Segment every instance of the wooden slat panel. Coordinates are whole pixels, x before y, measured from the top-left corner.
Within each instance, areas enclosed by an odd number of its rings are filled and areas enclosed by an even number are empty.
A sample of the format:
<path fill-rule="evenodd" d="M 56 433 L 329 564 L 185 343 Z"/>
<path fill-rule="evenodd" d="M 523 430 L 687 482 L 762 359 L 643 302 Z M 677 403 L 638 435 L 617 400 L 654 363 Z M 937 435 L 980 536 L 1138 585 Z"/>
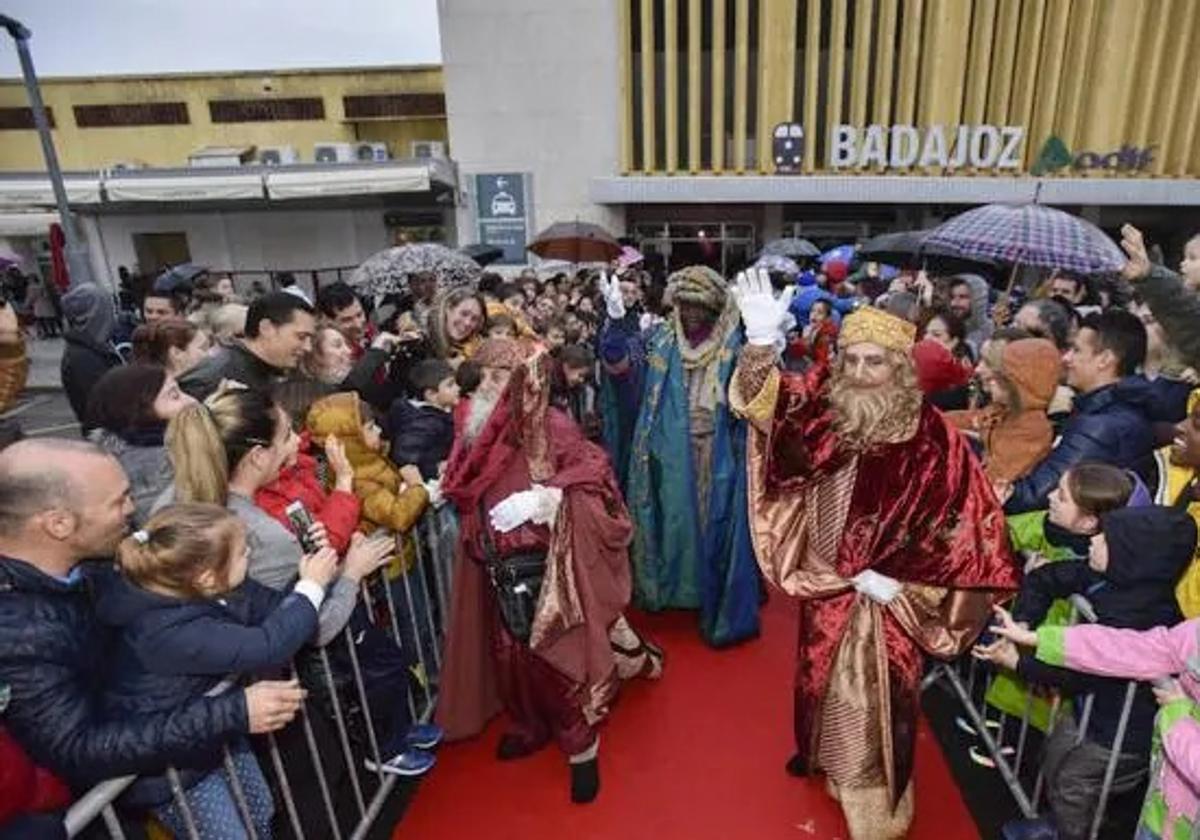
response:
<path fill-rule="evenodd" d="M 664 7 L 664 54 L 665 122 L 665 142 L 666 150 L 665 169 L 669 174 L 677 171 L 679 164 L 679 107 L 678 98 L 679 76 L 678 24 L 677 15 L 678 0 L 662 0 Z"/>
<path fill-rule="evenodd" d="M 879 0 L 878 29 L 879 36 L 876 48 L 876 70 L 874 82 L 873 122 L 880 124 L 888 124 L 892 122 L 891 113 L 893 102 L 892 90 L 894 74 L 895 54 L 895 36 L 898 20 L 898 0 Z"/>
<path fill-rule="evenodd" d="M 819 76 L 821 56 L 820 40 L 822 25 L 821 0 L 807 0 L 803 118 L 805 138 L 803 167 L 806 174 L 816 170 L 816 149 L 821 126 L 818 119 Z"/>
<path fill-rule="evenodd" d="M 931 0 L 926 17 L 926 41 L 923 46 L 923 58 L 920 85 L 922 96 L 919 109 L 921 124 L 951 126 L 960 122 L 962 81 L 965 75 L 971 11 L 971 3 L 966 0 Z"/>
<path fill-rule="evenodd" d="M 1041 57 L 1041 41 L 1047 0 L 1026 0 L 1023 4 L 1015 62 L 1013 87 L 1008 115 L 1007 124 L 1030 126 L 1034 95 L 1039 79 L 1039 65 Z"/>
<path fill-rule="evenodd" d="M 992 54 L 986 122 L 993 124 L 1004 124 L 1007 120 L 1012 88 L 1012 82 L 1020 18 L 1020 0 L 999 0 L 996 22 L 996 33 Z"/>
<path fill-rule="evenodd" d="M 1173 147 L 1172 140 L 1179 117 L 1178 103 L 1195 96 L 1194 86 L 1190 83 L 1194 76 L 1188 76 L 1189 84 L 1184 84 L 1185 73 L 1192 50 L 1174 49 L 1167 58 L 1164 74 L 1164 82 L 1158 92 L 1159 106 L 1156 110 L 1156 133 L 1152 140 L 1158 145 L 1152 170 L 1155 174 L 1167 174 L 1167 161 Z M 1193 30 L 1200 15 L 1200 4 L 1190 0 L 1183 0 L 1182 4 L 1176 8 L 1170 22 L 1173 37 L 1178 38 Z"/>
<path fill-rule="evenodd" d="M 1179 112 L 1170 143 L 1172 158 L 1168 172 L 1177 176 L 1200 171 L 1196 165 L 1200 160 L 1200 154 L 1196 150 L 1197 124 L 1200 120 L 1200 99 L 1192 86 L 1185 86 L 1185 92 L 1191 87 L 1190 95 L 1183 95 L 1178 105 Z M 1200 76 L 1200 49 L 1185 49 L 1188 55 L 1185 79 L 1194 80 Z M 1200 34 L 1200 17 L 1193 16 L 1188 36 L 1180 40 L 1179 44 L 1194 45 Z M 1193 2 L 1192 6 L 1200 6 Z"/>
<path fill-rule="evenodd" d="M 905 0 L 904 7 L 900 64 L 897 88 L 897 99 L 895 107 L 895 122 L 899 124 L 914 124 L 918 72 L 922 49 L 922 23 L 924 7 L 924 0 Z"/>
<path fill-rule="evenodd" d="M 715 172 L 723 171 L 725 164 L 725 149 L 726 135 L 725 131 L 726 99 L 726 0 L 713 0 L 712 63 L 711 169 Z"/>
<path fill-rule="evenodd" d="M 629 174 L 633 166 L 633 127 L 634 123 L 633 106 L 632 67 L 632 21 L 630 11 L 631 0 L 617 0 L 619 15 L 619 57 L 618 55 L 621 111 L 620 117 L 619 160 L 622 174 Z"/>
<path fill-rule="evenodd" d="M 996 0 L 976 0 L 964 96 L 963 121 L 970 124 L 981 124 L 986 122 L 985 117 L 993 36 L 995 31 Z"/>
<path fill-rule="evenodd" d="M 693 174 L 701 170 L 702 90 L 701 50 L 702 44 L 702 17 L 701 0 L 689 0 L 688 29 L 688 122 L 689 129 L 688 142 L 688 169 Z"/>
<path fill-rule="evenodd" d="M 733 167 L 740 174 L 746 170 L 746 145 L 748 118 L 749 22 L 749 0 L 735 0 L 735 26 L 733 120 Z"/>
<path fill-rule="evenodd" d="M 831 14 L 828 56 L 828 78 L 826 82 L 826 117 L 824 129 L 827 135 L 832 132 L 835 126 L 843 122 L 842 107 L 843 103 L 845 60 L 845 41 L 847 17 L 846 3 L 834 1 Z"/>
<path fill-rule="evenodd" d="M 757 141 L 758 151 L 758 168 L 760 172 L 773 172 L 774 164 L 772 152 L 774 127 L 780 123 L 792 121 L 795 79 L 795 47 L 797 0 L 760 0 L 759 100 Z"/>
<path fill-rule="evenodd" d="M 1025 166 L 1031 166 L 1046 139 L 1053 133 L 1055 116 L 1062 82 L 1065 53 L 1064 48 L 1070 22 L 1071 0 L 1049 0 L 1046 12 L 1041 59 L 1036 79 L 1032 115 L 1025 142 Z M 1020 125 L 1015 120 L 1010 123 Z"/>
<path fill-rule="evenodd" d="M 656 128 L 655 56 L 654 0 L 641 0 L 640 10 L 641 16 L 641 79 L 642 101 L 642 169 L 646 172 L 653 172 L 656 168 Z"/>
<path fill-rule="evenodd" d="M 1117 60 L 1118 56 L 1129 56 L 1130 45 L 1138 42 L 1145 21 L 1141 7 L 1142 0 L 1105 0 L 1099 4 L 1095 44 L 1091 50 L 1092 66 L 1089 83 L 1084 93 L 1084 117 L 1081 123 L 1077 148 L 1070 147 L 1076 154 L 1084 150 L 1107 151 L 1119 147 L 1124 139 L 1125 116 L 1132 102 L 1134 78 L 1126 60 Z"/>
<path fill-rule="evenodd" d="M 853 42 L 853 53 L 851 57 L 850 123 L 859 126 L 867 125 L 867 104 L 870 82 L 869 72 L 872 59 L 872 20 L 874 16 L 874 0 L 857 0 L 855 7 L 855 22 Z"/>
<path fill-rule="evenodd" d="M 1150 135 L 1152 120 L 1157 122 L 1158 113 L 1155 106 L 1161 103 L 1159 96 L 1163 82 L 1163 69 L 1167 62 L 1168 40 L 1175 4 L 1174 0 L 1148 0 L 1145 13 L 1148 19 L 1132 70 L 1137 76 L 1134 89 L 1138 92 L 1129 113 L 1125 134 L 1131 143 L 1138 146 L 1146 145 Z"/>
<path fill-rule="evenodd" d="M 1097 0 L 1073 0 L 1065 50 L 1063 73 L 1054 127 L 1056 133 L 1070 148 L 1074 148 L 1082 115 L 1084 95 L 1090 76 L 1090 70 L 1093 63 L 1092 48 L 1095 28 Z M 1030 153 L 1037 155 L 1037 149 Z M 1035 144 L 1043 141 L 1035 140 Z"/>

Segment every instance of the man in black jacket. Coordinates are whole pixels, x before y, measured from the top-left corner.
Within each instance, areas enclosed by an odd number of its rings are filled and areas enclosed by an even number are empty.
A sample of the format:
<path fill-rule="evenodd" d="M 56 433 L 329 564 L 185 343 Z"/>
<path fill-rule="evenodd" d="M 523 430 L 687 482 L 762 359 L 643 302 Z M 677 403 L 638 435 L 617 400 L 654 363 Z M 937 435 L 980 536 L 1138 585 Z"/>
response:
<path fill-rule="evenodd" d="M 266 393 L 290 371 L 295 370 L 306 353 L 310 352 L 316 327 L 315 310 L 305 300 L 286 292 L 272 292 L 254 301 L 248 308 L 244 340 L 223 349 L 186 373 L 179 380 L 179 386 L 190 395 L 201 401 L 215 390 L 223 379 L 237 381 L 254 390 Z"/>
<path fill-rule="evenodd" d="M 172 711 L 120 720 L 103 719 L 98 711 L 106 670 L 105 634 L 94 613 L 85 558 L 109 555 L 123 536 L 133 509 L 128 483 L 117 461 L 94 445 L 80 441 L 42 439 L 19 442 L 0 453 L 0 682 L 12 688 L 3 724 L 37 763 L 57 774 L 79 791 L 103 779 L 120 775 L 162 771 L 168 765 L 238 734 L 270 732 L 288 724 L 299 707 L 303 693 L 294 682 L 260 682 L 244 690 L 186 702 Z"/>
<path fill-rule="evenodd" d="M 1085 319 L 1064 359 L 1068 383 L 1076 392 L 1072 413 L 1055 448 L 1029 474 L 1014 484 L 999 488 L 1008 515 L 1047 508 L 1049 495 L 1065 472 L 1075 464 L 1086 460 L 1107 463 L 1126 469 L 1148 466 L 1154 447 L 1153 427 L 1145 409 L 1152 399 L 1148 382 L 1135 374 L 1145 360 L 1147 341 L 1145 328 L 1137 317 L 1123 310 L 1111 310 Z"/>

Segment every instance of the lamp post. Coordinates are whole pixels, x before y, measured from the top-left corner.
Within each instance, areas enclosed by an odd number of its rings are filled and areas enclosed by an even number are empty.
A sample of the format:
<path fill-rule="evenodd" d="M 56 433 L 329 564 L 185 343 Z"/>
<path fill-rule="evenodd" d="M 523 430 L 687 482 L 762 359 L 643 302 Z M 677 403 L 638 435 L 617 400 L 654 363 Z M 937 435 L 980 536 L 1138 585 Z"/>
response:
<path fill-rule="evenodd" d="M 48 174 L 53 190 L 66 243 L 66 254 L 72 285 L 81 285 L 92 281 L 91 269 L 86 250 L 70 209 L 50 129 L 28 45 L 31 32 L 20 22 L 6 15 L 0 14 L 0 27 L 6 29 L 15 42 L 34 122 L 40 138 Z"/>

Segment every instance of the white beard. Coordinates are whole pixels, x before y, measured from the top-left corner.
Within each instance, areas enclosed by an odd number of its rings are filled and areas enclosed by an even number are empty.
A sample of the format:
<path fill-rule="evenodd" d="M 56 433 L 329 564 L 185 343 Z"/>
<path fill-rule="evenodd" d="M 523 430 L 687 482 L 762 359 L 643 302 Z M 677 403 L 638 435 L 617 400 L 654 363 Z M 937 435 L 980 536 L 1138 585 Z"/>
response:
<path fill-rule="evenodd" d="M 499 395 L 477 390 L 470 400 L 469 409 L 464 431 L 466 441 L 469 445 L 474 442 L 491 417 L 499 400 Z"/>

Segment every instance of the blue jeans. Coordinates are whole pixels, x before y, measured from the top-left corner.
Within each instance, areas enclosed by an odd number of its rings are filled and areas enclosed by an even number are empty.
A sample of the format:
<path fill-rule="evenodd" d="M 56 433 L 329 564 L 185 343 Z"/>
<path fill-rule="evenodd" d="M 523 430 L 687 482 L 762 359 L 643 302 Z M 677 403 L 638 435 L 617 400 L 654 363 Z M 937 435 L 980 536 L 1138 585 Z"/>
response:
<path fill-rule="evenodd" d="M 201 840 L 243 840 L 249 837 L 223 766 L 206 775 L 197 783 L 186 790 L 184 794 Z M 246 744 L 242 743 L 230 747 L 234 768 L 245 797 L 257 837 L 267 840 L 271 837 L 271 821 L 274 811 L 274 805 L 270 790 L 255 757 Z M 177 803 L 173 801 L 153 809 L 157 819 L 177 837 L 188 837 L 185 819 Z"/>

